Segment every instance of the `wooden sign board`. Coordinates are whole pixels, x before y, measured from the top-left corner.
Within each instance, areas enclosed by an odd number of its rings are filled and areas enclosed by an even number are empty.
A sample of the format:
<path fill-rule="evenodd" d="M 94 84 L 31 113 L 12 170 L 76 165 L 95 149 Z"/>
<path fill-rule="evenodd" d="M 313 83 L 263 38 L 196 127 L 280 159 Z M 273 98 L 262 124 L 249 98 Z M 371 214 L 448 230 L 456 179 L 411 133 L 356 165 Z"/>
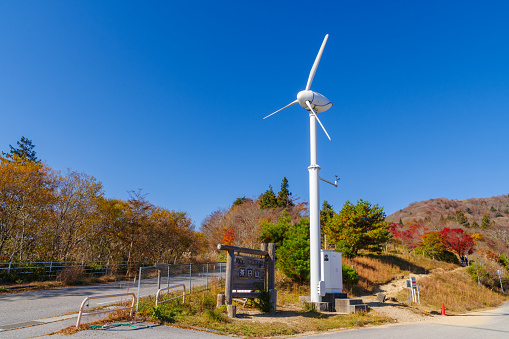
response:
<path fill-rule="evenodd" d="M 233 309 L 236 305 L 232 305 L 233 298 L 257 298 L 261 296 L 259 290 L 268 291 L 270 296 L 270 302 L 272 306 L 272 312 L 276 312 L 277 291 L 275 287 L 275 243 L 262 244 L 261 250 L 246 248 L 223 244 L 218 244 L 218 250 L 227 250 L 227 264 L 225 282 L 225 292 L 224 297 L 218 296 L 218 306 L 223 302 L 229 307 Z M 233 311 L 231 316 L 229 312 L 229 317 L 235 317 Z"/>
<path fill-rule="evenodd" d="M 264 290 L 265 288 L 266 273 L 265 262 L 265 258 L 237 255 L 235 257 L 232 279 L 232 290 Z"/>

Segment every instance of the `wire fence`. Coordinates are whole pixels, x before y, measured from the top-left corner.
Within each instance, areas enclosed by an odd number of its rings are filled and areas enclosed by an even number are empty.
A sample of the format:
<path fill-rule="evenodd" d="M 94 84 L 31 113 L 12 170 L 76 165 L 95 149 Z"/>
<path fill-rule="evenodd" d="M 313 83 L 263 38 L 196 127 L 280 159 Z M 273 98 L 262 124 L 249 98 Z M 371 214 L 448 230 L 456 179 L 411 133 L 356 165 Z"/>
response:
<path fill-rule="evenodd" d="M 195 263 L 193 264 L 181 264 L 177 265 L 163 264 L 159 264 L 149 267 L 145 266 L 139 268 L 137 292 L 138 302 L 140 297 L 146 297 L 150 296 L 155 297 L 159 289 L 167 287 L 171 285 L 184 284 L 188 294 L 199 292 L 209 288 L 209 284 L 213 281 L 219 281 L 225 278 L 226 263 Z M 138 311 L 138 303 L 136 310 Z"/>
<path fill-rule="evenodd" d="M 66 270 L 77 269 L 84 276 L 98 276 L 111 274 L 120 275 L 127 275 L 128 272 L 134 272 L 138 273 L 139 269 L 147 267 L 147 272 L 155 268 L 156 263 L 143 261 L 50 261 L 48 262 L 0 262 L 0 283 L 5 282 L 21 282 L 41 281 L 56 280 Z M 165 279 L 169 280 L 171 275 L 177 276 L 184 274 L 202 274 L 206 271 L 207 267 L 213 267 L 212 270 L 218 270 L 219 264 L 215 263 L 207 264 L 187 264 L 177 265 L 163 264 L 168 272 L 163 272 L 161 275 L 164 281 L 163 283 L 167 283 Z"/>

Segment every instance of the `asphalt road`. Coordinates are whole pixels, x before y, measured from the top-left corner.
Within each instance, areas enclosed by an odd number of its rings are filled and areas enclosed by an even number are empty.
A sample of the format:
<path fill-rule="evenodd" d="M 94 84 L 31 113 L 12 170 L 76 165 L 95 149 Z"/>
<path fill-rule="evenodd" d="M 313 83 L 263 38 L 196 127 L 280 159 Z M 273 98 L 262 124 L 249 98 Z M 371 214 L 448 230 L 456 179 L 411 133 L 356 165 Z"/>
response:
<path fill-rule="evenodd" d="M 105 295 L 133 292 L 138 296 L 138 284 L 133 281 L 125 281 L 112 283 L 87 286 L 80 286 L 58 289 L 35 291 L 5 295 L 0 295 L 0 338 L 28 338 L 39 335 L 50 333 L 77 323 L 76 313 L 84 299 L 88 296 Z M 172 276 L 169 283 L 164 280 L 160 287 L 177 284 L 185 284 L 188 291 L 191 283 L 194 288 L 205 285 L 207 281 L 207 275 L 193 276 L 191 282 L 188 276 Z M 140 296 L 155 295 L 157 288 L 157 279 L 143 279 L 140 290 Z M 114 297 L 116 298 L 91 300 L 87 308 L 101 306 L 121 300 L 128 300 L 128 297 Z M 83 322 L 94 320 L 101 316 L 83 317 Z"/>
<path fill-rule="evenodd" d="M 76 312 L 84 298 L 89 295 L 102 295 L 137 290 L 133 283 L 116 283 L 32 292 L 0 296 L 0 338 L 28 338 L 48 334 L 76 324 L 76 314 L 67 315 L 63 319 L 56 317 L 71 312 Z M 493 310 L 462 315 L 438 317 L 423 323 L 387 325 L 353 330 L 348 330 L 305 336 L 320 339 L 345 338 L 368 338 L 373 337 L 378 339 L 411 337 L 413 339 L 464 338 L 509 338 L 509 302 L 499 308 Z M 171 327 L 140 323 L 128 324 L 124 322 L 124 326 L 111 326 L 106 328 L 79 332 L 69 338 L 137 338 L 141 337 L 156 338 L 171 338 L 176 337 L 180 339 L 195 338 L 214 338 L 225 337 L 217 333 L 201 331 L 184 330 Z M 184 283 L 189 284 L 189 277 L 172 277 L 171 284 Z M 147 280 L 145 290 L 141 289 L 141 295 L 151 292 L 155 283 L 151 280 Z M 58 335 L 51 335 L 52 338 L 62 338 Z M 90 316 L 85 321 L 96 320 Z M 193 285 L 199 282 L 193 281 Z"/>
<path fill-rule="evenodd" d="M 509 302 L 499 308 L 489 311 L 477 312 L 464 315 L 438 317 L 426 323 L 402 324 L 387 325 L 361 329 L 336 332 L 312 336 L 313 338 L 320 339 L 331 339 L 336 338 L 347 339 L 370 338 L 382 339 L 397 338 L 428 339 L 437 339 L 441 338 L 454 339 L 480 338 L 485 339 L 496 339 L 509 338 Z"/>

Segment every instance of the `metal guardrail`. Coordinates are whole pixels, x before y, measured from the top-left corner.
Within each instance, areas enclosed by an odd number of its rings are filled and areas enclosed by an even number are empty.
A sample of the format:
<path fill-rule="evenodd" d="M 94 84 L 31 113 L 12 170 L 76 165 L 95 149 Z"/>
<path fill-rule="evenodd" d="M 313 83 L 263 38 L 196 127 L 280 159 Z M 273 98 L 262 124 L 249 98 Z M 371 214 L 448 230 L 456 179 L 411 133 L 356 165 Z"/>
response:
<path fill-rule="evenodd" d="M 182 297 L 183 299 L 183 303 L 185 303 L 185 301 L 186 289 L 185 284 L 177 284 L 179 285 L 175 285 L 159 289 L 158 290 L 156 294 L 155 305 L 157 307 L 159 303 L 159 298 L 162 291 L 163 291 L 179 287 L 183 287 L 183 293 L 181 296 L 177 296 L 160 302 L 161 303 L 163 303 L 172 300 Z"/>
<path fill-rule="evenodd" d="M 80 328 L 79 327 L 81 321 L 82 315 L 92 315 L 97 314 L 108 313 L 122 310 L 131 308 L 130 316 L 132 317 L 133 315 L 136 299 L 137 299 L 135 293 L 122 293 L 120 294 L 107 295 L 97 296 L 90 296 L 84 299 L 80 307 L 78 316 L 77 321 L 76 328 Z M 102 311 L 91 312 L 84 314 L 83 313 L 83 309 L 87 301 L 93 299 L 110 298 L 115 297 L 126 296 L 128 295 L 132 296 L 133 299 L 132 304 L 130 307 L 124 307 L 113 309 Z"/>

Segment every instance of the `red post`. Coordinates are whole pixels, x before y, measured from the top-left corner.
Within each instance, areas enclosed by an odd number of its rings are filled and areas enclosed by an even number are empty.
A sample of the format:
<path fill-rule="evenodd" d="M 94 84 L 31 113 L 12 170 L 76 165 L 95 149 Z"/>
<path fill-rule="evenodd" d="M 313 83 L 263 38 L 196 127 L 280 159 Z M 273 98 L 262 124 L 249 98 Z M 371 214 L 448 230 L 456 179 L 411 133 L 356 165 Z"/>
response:
<path fill-rule="evenodd" d="M 442 304 L 441 315 L 445 315 L 445 304 L 444 303 Z"/>

